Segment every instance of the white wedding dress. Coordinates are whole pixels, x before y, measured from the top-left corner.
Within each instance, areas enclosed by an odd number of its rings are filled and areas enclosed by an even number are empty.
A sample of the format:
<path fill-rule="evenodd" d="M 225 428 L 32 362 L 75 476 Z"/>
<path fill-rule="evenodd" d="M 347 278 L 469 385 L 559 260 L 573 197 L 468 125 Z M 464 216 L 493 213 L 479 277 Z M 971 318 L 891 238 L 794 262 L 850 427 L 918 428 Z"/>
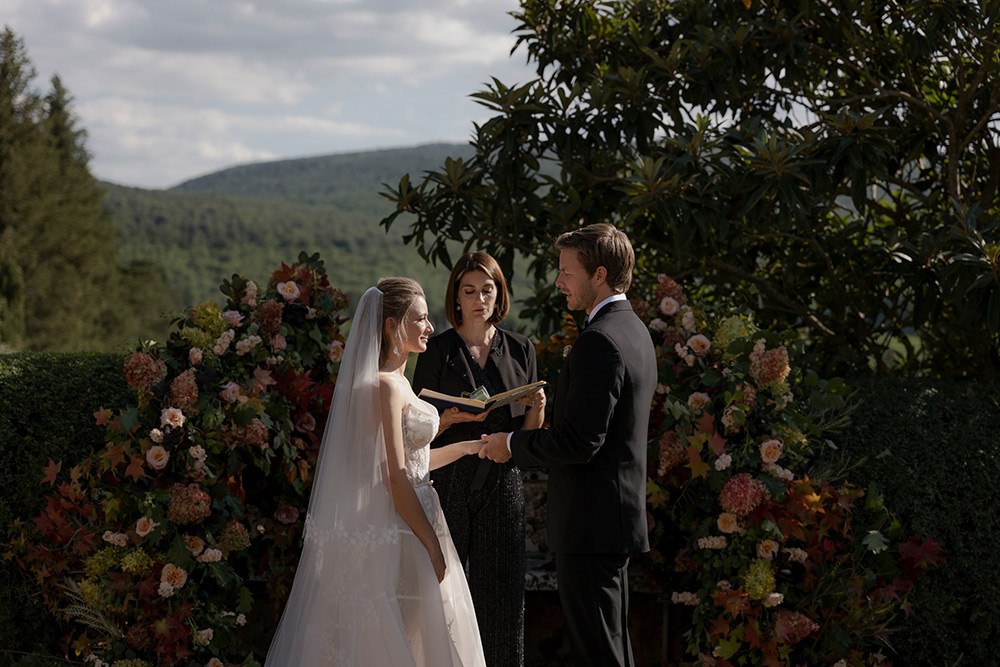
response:
<path fill-rule="evenodd" d="M 469 667 L 485 665 L 476 616 L 464 572 L 449 532 L 437 493 L 431 484 L 429 476 L 430 443 L 437 433 L 439 416 L 435 407 L 416 398 L 404 410 L 402 423 L 407 475 L 430 522 L 438 536 L 446 562 L 446 575 L 439 585 L 426 549 L 400 518 L 400 564 L 397 598 L 412 653 L 418 667 L 456 666 Z"/>
<path fill-rule="evenodd" d="M 436 493 L 429 481 L 430 443 L 438 429 L 436 408 L 416 397 L 403 409 L 402 420 L 405 471 L 439 540 L 446 562 L 446 576 L 439 584 L 428 553 L 397 512 L 391 498 L 381 410 L 378 370 L 382 292 L 372 287 L 361 297 L 344 352 L 331 408 L 321 444 L 305 524 L 304 543 L 292 588 L 265 662 L 268 667 L 486 667 L 472 599 Z"/>

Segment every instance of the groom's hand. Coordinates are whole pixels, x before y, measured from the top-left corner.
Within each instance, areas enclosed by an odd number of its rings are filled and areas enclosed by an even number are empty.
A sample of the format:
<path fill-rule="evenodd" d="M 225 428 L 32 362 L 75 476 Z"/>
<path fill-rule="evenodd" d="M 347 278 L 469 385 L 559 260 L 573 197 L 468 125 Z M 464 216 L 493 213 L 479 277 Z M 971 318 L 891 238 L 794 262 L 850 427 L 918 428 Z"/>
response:
<path fill-rule="evenodd" d="M 479 458 L 488 458 L 495 462 L 502 463 L 507 461 L 511 458 L 511 454 L 507 447 L 507 433 L 493 433 L 495 434 L 482 435 L 481 438 L 486 444 L 479 450 Z"/>

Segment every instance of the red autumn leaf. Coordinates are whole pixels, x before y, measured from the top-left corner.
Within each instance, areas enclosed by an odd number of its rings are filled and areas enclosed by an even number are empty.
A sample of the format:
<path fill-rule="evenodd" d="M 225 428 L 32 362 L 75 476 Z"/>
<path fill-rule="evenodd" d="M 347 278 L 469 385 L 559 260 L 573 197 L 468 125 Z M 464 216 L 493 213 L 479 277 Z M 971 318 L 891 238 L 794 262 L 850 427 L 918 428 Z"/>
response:
<path fill-rule="evenodd" d="M 699 426 L 698 433 L 715 434 L 714 415 L 706 412 L 695 421 Z"/>
<path fill-rule="evenodd" d="M 931 565 L 936 565 L 944 562 L 945 558 L 942 547 L 932 538 L 922 541 L 919 536 L 915 536 L 899 546 L 900 553 L 906 559 L 910 559 L 918 569 L 925 569 Z"/>
<path fill-rule="evenodd" d="M 719 456 L 725 452 L 725 445 L 727 441 L 718 434 L 718 432 L 713 432 L 708 441 L 708 445 L 715 455 Z"/>
<path fill-rule="evenodd" d="M 124 450 L 124 444 L 111 444 L 107 446 L 106 451 L 102 456 L 108 463 L 110 467 L 114 468 L 125 461 Z"/>
<path fill-rule="evenodd" d="M 272 378 L 271 371 L 259 367 L 254 369 L 254 380 L 252 390 L 254 394 L 266 391 L 267 387 L 271 385 L 275 385 L 276 381 Z"/>
<path fill-rule="evenodd" d="M 143 468 L 144 459 L 140 456 L 134 455 L 132 458 L 130 463 L 125 472 L 125 476 L 131 476 L 134 481 L 138 481 L 141 477 L 145 477 L 146 475 Z"/>
<path fill-rule="evenodd" d="M 722 617 L 711 619 L 710 623 L 709 634 L 713 637 L 728 637 L 730 630 L 730 623 Z"/>
<path fill-rule="evenodd" d="M 75 549 L 80 556 L 84 556 L 91 550 L 95 536 L 94 534 L 84 529 L 82 529 L 78 534 Z"/>
<path fill-rule="evenodd" d="M 57 476 L 61 469 L 61 463 L 56 463 L 50 457 L 48 466 L 43 469 L 45 474 L 41 483 L 49 483 L 51 487 L 55 484 Z"/>
<path fill-rule="evenodd" d="M 111 421 L 112 412 L 108 410 L 102 406 L 98 411 L 94 413 L 97 425 L 108 425 Z"/>

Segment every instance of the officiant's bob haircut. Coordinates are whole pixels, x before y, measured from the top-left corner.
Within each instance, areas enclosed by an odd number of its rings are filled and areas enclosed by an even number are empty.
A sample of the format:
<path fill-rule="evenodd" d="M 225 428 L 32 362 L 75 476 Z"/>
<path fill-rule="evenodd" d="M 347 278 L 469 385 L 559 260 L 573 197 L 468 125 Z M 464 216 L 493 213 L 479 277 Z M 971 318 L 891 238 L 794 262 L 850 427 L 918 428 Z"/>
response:
<path fill-rule="evenodd" d="M 445 316 L 454 329 L 462 324 L 462 314 L 458 307 L 458 294 L 461 280 L 466 273 L 474 271 L 480 271 L 484 273 L 494 282 L 497 292 L 494 310 L 487 322 L 491 324 L 497 324 L 505 318 L 509 310 L 510 301 L 508 288 L 506 279 L 497 261 L 487 253 L 479 250 L 462 255 L 456 262 L 450 276 L 447 289 L 445 307 Z"/>
<path fill-rule="evenodd" d="M 558 237 L 555 244 L 559 250 L 572 249 L 577 250 L 579 262 L 591 277 L 600 266 L 605 267 L 607 274 L 606 281 L 609 287 L 617 293 L 626 293 L 630 287 L 635 260 L 633 248 L 625 232 L 608 223 L 596 223 L 563 234 Z"/>

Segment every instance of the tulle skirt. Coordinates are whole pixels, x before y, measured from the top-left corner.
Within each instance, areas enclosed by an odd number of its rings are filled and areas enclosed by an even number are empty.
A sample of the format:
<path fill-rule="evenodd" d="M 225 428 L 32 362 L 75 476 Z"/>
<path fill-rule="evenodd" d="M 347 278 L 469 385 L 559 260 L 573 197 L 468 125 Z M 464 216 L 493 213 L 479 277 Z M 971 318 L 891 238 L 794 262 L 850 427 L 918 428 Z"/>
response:
<path fill-rule="evenodd" d="M 427 550 L 401 520 L 399 580 L 396 592 L 404 628 L 417 667 L 485 667 L 485 660 L 473 603 L 464 572 L 449 532 L 437 493 L 429 482 L 415 485 L 415 491 L 439 539 L 446 563 L 446 573 L 442 582 L 438 582 Z"/>

